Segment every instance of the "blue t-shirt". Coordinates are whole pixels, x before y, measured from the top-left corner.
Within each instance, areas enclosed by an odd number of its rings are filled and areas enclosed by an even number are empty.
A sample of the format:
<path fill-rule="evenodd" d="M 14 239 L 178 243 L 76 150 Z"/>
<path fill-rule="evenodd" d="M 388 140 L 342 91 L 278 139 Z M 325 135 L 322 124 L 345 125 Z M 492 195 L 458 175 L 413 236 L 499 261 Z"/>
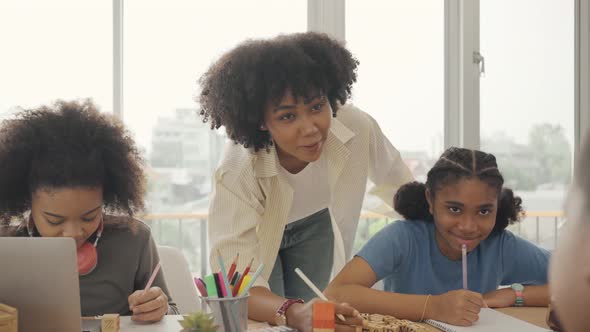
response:
<path fill-rule="evenodd" d="M 453 261 L 442 254 L 435 240 L 435 226 L 433 222 L 413 221 L 398 221 L 385 227 L 368 242 L 357 255 L 367 261 L 377 275 L 377 280 L 384 279 L 384 290 L 392 292 L 410 294 L 431 294 L 436 295 L 462 288 L 462 260 Z M 499 233 L 493 233 L 467 255 L 468 279 L 468 288 L 482 294 L 497 289 L 499 285 L 509 285 L 516 282 L 524 284 L 547 284 L 549 252 L 505 230 Z"/>

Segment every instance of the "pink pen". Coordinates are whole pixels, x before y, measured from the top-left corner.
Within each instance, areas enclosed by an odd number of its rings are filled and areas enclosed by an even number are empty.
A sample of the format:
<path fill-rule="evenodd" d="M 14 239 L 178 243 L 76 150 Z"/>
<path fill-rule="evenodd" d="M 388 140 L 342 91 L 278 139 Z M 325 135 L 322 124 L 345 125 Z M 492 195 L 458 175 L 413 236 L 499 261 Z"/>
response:
<path fill-rule="evenodd" d="M 219 276 L 221 293 L 219 297 L 228 297 L 228 290 L 227 289 L 224 282 L 223 281 L 223 273 L 221 272 L 219 272 L 218 275 Z M 229 296 L 230 298 L 231 296 L 231 295 Z"/>
<path fill-rule="evenodd" d="M 462 244 L 461 248 L 462 250 L 462 269 L 463 285 L 463 289 L 468 289 L 467 278 L 467 248 L 466 244 Z"/>
<path fill-rule="evenodd" d="M 202 280 L 196 277 L 194 277 L 194 282 L 202 296 L 203 297 L 207 297 L 208 295 L 205 284 L 204 283 Z"/>
<path fill-rule="evenodd" d="M 150 288 L 161 266 L 161 264 L 162 263 L 158 262 L 151 275 L 149 280 L 148 281 L 144 290 L 144 293 L 148 291 Z"/>

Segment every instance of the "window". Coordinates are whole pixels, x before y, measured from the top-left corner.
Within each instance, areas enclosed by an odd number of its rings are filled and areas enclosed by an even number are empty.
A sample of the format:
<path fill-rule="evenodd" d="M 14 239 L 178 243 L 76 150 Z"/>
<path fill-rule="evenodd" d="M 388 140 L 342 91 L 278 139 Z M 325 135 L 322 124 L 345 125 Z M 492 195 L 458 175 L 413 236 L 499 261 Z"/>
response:
<path fill-rule="evenodd" d="M 112 1 L 40 0 L 22 0 L 20 1 L 3 1 L 0 6 L 0 39 L 3 45 L 0 66 L 0 116 L 7 117 L 15 111 L 17 106 L 26 107 L 34 107 L 61 99 L 92 98 L 102 111 L 111 112 L 112 108 Z"/>
<path fill-rule="evenodd" d="M 385 134 L 398 149 L 418 180 L 425 180 L 426 173 L 443 149 L 444 115 L 444 59 L 445 9 L 480 8 L 480 19 L 470 11 L 452 10 L 447 12 L 452 22 L 468 23 L 460 33 L 459 40 L 478 39 L 481 52 L 485 58 L 486 74 L 480 81 L 480 91 L 463 87 L 448 93 L 453 100 L 476 100 L 479 92 L 480 105 L 470 105 L 464 110 L 470 117 L 448 119 L 458 136 L 476 127 L 473 119 L 480 119 L 480 127 L 467 135 L 472 144 L 479 135 L 482 149 L 495 154 L 509 185 L 521 196 L 528 211 L 561 210 L 565 187 L 570 182 L 574 140 L 574 125 L 587 128 L 586 99 L 582 98 L 580 119 L 582 123 L 574 124 L 574 1 L 524 0 L 513 2 L 505 0 L 476 0 L 469 2 L 430 0 L 343 0 L 346 8 L 342 18 L 340 3 L 336 0 L 318 8 L 310 7 L 312 25 L 324 30 L 345 31 L 347 46 L 361 62 L 351 101 L 376 119 Z M 308 3 L 314 4 L 313 0 L 201 1 L 184 0 L 158 1 L 124 0 L 123 32 L 124 121 L 132 131 L 148 162 L 149 191 L 147 205 L 152 213 L 204 213 L 195 220 L 151 220 L 157 242 L 183 247 L 194 272 L 207 258 L 204 228 L 212 175 L 225 141 L 224 132 L 211 130 L 199 119 L 195 97 L 198 79 L 212 62 L 225 51 L 246 39 L 307 30 Z M 3 48 L 0 64 L 0 118 L 10 116 L 18 106 L 31 107 L 61 99 L 92 98 L 103 111 L 111 112 L 113 100 L 113 1 L 21 0 L 0 2 L 0 38 Z M 546 240 L 558 228 L 556 224 L 542 222 L 539 232 L 529 220 L 523 225 L 522 234 L 549 246 Z M 362 242 L 378 230 L 387 220 L 365 221 L 359 226 Z M 473 64 L 467 55 L 448 69 L 455 75 Z M 588 57 L 581 55 L 582 97 L 588 80 Z M 587 54 L 585 32 L 582 28 L 580 54 Z M 373 209 L 378 203 L 369 198 L 364 207 Z M 587 22 L 588 10 L 580 9 L 581 20 Z M 470 36 L 478 30 L 469 24 L 479 24 L 480 36 Z"/>
<path fill-rule="evenodd" d="M 184 0 L 161 2 L 132 1 L 125 1 L 124 16 L 124 120 L 135 134 L 138 142 L 146 151 L 151 163 L 153 173 L 158 174 L 158 164 L 175 164 L 177 168 L 202 176 L 203 182 L 198 184 L 199 195 L 190 199 L 193 205 L 162 205 L 157 202 L 149 202 L 152 212 L 206 212 L 210 176 L 216 165 L 223 146 L 222 130 L 212 132 L 207 124 L 202 124 L 194 98 L 197 91 L 197 81 L 213 61 L 224 52 L 247 38 L 268 37 L 281 32 L 306 31 L 306 7 L 304 2 L 276 1 L 272 0 L 260 1 L 254 6 L 247 2 L 225 1 L 199 2 Z M 199 170 L 188 167 L 182 160 L 201 160 L 209 165 Z M 195 143 L 200 143 L 201 149 L 188 148 Z M 170 144 L 179 145 L 174 149 L 165 149 Z M 165 131 L 169 137 L 157 134 Z"/>
<path fill-rule="evenodd" d="M 483 150 L 495 154 L 508 186 L 514 189 L 523 199 L 523 205 L 532 212 L 561 210 L 566 189 L 571 180 L 572 161 L 574 146 L 574 1 L 527 0 L 515 1 L 482 0 L 480 5 L 481 25 L 480 49 L 485 59 L 485 77 L 480 78 L 481 132 L 481 146 Z M 554 223 L 541 222 L 539 240 L 541 245 L 553 247 Z M 521 235 L 536 240 L 536 225 L 528 220 L 522 226 Z"/>
<path fill-rule="evenodd" d="M 270 0 L 256 1 L 256 5 L 247 1 L 202 1 L 182 0 L 150 2 L 134 0 L 124 2 L 124 118 L 127 125 L 135 134 L 139 144 L 146 152 L 150 164 L 148 205 L 151 213 L 207 213 L 208 199 L 211 189 L 211 177 L 220 157 L 225 139 L 223 131 L 212 131 L 208 124 L 203 124 L 197 110 L 198 106 L 194 100 L 197 90 L 197 80 L 221 54 L 248 38 L 270 37 L 280 33 L 306 31 L 306 1 Z M 194 271 L 200 271 L 201 261 L 206 260 L 206 242 L 194 236 L 202 232 L 205 218 L 198 220 L 158 220 L 152 224 L 157 242 L 182 247 Z"/>
<path fill-rule="evenodd" d="M 427 172 L 439 156 L 443 149 L 444 83 L 444 41 L 444 2 L 436 0 L 385 0 L 373 1 L 351 0 L 346 2 L 346 45 L 360 62 L 358 73 L 358 81 L 353 88 L 352 103 L 375 118 L 384 133 L 399 151 L 418 181 L 425 181 Z M 375 224 L 362 220 L 359 226 L 355 247 L 356 250 L 381 227 L 384 221 Z M 368 196 L 364 207 L 373 210 L 380 203 L 377 198 Z"/>
<path fill-rule="evenodd" d="M 439 156 L 443 148 L 444 82 L 443 43 L 444 33 L 443 29 L 444 11 L 443 2 L 436 0 L 413 1 L 409 0 L 382 0 L 369 2 L 358 0 L 351 0 L 346 3 L 346 38 L 347 46 L 359 60 L 358 83 L 354 86 L 352 102 L 376 119 L 384 133 L 400 152 L 413 171 L 415 176 L 422 180 L 433 159 Z"/>

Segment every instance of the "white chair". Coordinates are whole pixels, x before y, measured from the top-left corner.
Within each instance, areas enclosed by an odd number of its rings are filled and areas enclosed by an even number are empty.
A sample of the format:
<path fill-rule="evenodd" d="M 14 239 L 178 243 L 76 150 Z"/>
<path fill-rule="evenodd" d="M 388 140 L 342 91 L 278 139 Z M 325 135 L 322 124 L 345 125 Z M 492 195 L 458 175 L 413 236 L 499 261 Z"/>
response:
<path fill-rule="evenodd" d="M 188 263 L 182 252 L 178 249 L 173 247 L 157 245 L 165 279 L 172 299 L 176 304 L 181 314 L 185 314 L 195 312 L 201 310 L 201 304 L 193 277 L 189 269 Z"/>

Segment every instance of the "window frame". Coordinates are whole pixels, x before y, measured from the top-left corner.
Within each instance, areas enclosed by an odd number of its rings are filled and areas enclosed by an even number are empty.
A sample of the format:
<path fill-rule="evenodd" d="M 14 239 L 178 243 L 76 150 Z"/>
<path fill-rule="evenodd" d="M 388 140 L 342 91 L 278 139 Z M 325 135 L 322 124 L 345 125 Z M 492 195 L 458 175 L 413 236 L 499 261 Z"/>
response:
<path fill-rule="evenodd" d="M 479 28 L 480 24 L 479 10 L 480 0 L 445 0 L 444 21 L 445 46 L 444 57 L 444 100 L 444 147 L 458 146 L 476 149 L 480 148 L 479 64 L 474 61 L 474 54 L 479 51 Z M 574 139 L 574 158 L 583 142 L 583 133 L 590 128 L 590 5 L 587 1 L 575 0 L 575 65 L 574 124 L 575 128 Z M 316 31 L 328 33 L 341 41 L 345 41 L 345 0 L 307 0 L 307 23 L 308 31 Z M 124 0 L 113 0 L 113 112 L 122 119 L 124 111 L 123 106 L 124 93 L 123 88 L 124 44 L 123 38 Z"/>
<path fill-rule="evenodd" d="M 113 57 L 113 113 L 122 120 L 124 119 L 123 114 L 123 95 L 124 91 L 123 78 L 123 56 L 124 46 L 123 41 L 124 11 L 124 0 L 113 0 L 112 8 L 113 8 Z"/>
<path fill-rule="evenodd" d="M 579 0 L 575 0 L 575 38 L 574 36 L 575 44 L 574 77 L 575 81 L 574 90 L 574 107 L 575 148 L 575 152 L 580 151 L 581 144 L 584 142 L 584 134 L 590 127 L 590 5 L 587 1 Z M 575 160 L 577 153 L 574 153 Z"/>
<path fill-rule="evenodd" d="M 474 53 L 479 51 L 480 35 L 480 0 L 445 0 L 444 9 L 444 147 L 457 146 L 480 149 L 480 97 L 479 64 L 474 61 Z M 574 120 L 574 159 L 578 155 L 583 137 L 583 133 L 590 129 L 590 3 L 582 0 L 575 0 L 575 48 Z M 307 31 L 325 32 L 342 41 L 346 41 L 345 30 L 345 0 L 307 0 Z M 123 88 L 124 52 L 123 30 L 124 24 L 124 0 L 113 0 L 113 113 L 124 120 Z M 208 272 L 208 250 L 202 250 L 200 254 L 202 276 Z M 208 247 L 206 222 L 201 222 L 200 239 L 202 246 Z M 538 235 L 538 217 L 537 219 L 537 237 Z M 557 218 L 554 226 L 557 230 Z"/>

